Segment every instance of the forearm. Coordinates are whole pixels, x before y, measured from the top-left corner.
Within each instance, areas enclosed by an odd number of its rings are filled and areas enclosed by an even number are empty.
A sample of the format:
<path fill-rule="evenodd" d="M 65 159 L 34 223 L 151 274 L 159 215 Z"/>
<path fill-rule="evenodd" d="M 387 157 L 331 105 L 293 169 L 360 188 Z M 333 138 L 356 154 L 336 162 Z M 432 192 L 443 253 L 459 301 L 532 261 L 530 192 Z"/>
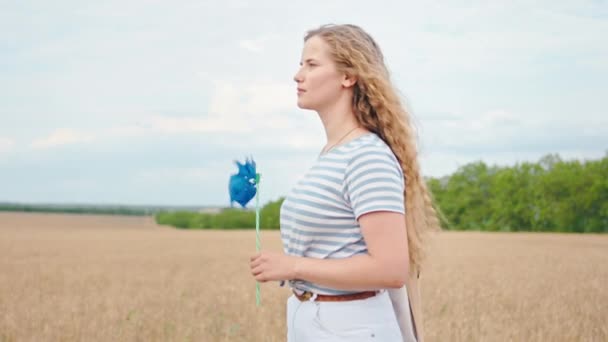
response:
<path fill-rule="evenodd" d="M 336 259 L 321 259 L 301 257 L 297 257 L 295 264 L 294 278 L 311 282 L 326 287 L 344 290 L 372 290 L 384 288 L 400 288 L 405 282 L 407 274 L 407 261 L 391 260 L 380 260 L 368 254 L 359 254 L 348 258 Z"/>

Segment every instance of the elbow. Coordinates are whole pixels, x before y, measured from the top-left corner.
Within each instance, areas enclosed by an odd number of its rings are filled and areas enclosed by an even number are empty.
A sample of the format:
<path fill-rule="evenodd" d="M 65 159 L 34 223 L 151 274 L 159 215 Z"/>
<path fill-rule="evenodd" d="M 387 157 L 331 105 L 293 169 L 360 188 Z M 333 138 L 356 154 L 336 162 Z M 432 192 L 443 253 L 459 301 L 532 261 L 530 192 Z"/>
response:
<path fill-rule="evenodd" d="M 401 279 L 394 279 L 392 280 L 386 284 L 386 288 L 389 289 L 399 289 L 403 287 L 405 285 L 405 281 Z"/>
<path fill-rule="evenodd" d="M 399 263 L 399 265 L 395 265 L 391 267 L 391 272 L 388 273 L 386 288 L 401 288 L 406 285 L 408 281 L 409 271 L 409 265 L 406 261 L 406 263 Z"/>
<path fill-rule="evenodd" d="M 387 288 L 392 288 L 396 289 L 401 288 L 406 285 L 407 281 L 407 273 L 406 273 L 402 271 L 394 275 L 389 281 L 387 285 Z"/>

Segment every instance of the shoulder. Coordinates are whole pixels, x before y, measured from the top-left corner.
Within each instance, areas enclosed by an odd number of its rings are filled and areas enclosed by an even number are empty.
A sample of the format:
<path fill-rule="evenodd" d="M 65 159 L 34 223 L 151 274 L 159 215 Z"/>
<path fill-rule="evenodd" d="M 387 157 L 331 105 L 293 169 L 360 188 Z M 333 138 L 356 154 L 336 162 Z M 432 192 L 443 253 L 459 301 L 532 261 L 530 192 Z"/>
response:
<path fill-rule="evenodd" d="M 344 177 L 343 190 L 345 198 L 351 207 L 357 219 L 363 214 L 374 211 L 388 211 L 404 213 L 404 178 L 400 164 L 389 146 L 376 134 L 364 136 L 349 146 L 349 156 Z"/>
<path fill-rule="evenodd" d="M 352 172 L 362 168 L 375 168 L 380 167 L 392 169 L 399 174 L 401 174 L 401 168 L 397 159 L 391 149 L 379 136 L 374 133 L 369 133 L 356 139 L 352 143 L 345 147 L 344 153 L 348 155 L 347 162 L 347 172 Z"/>

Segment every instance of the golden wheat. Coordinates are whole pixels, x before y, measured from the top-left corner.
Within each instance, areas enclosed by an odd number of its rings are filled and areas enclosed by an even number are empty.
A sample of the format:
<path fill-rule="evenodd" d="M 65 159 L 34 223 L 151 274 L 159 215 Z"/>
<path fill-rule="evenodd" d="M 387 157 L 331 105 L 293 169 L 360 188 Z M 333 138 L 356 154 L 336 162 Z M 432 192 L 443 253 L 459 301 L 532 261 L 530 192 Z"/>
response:
<path fill-rule="evenodd" d="M 255 231 L 187 231 L 156 225 L 150 217 L 135 217 L 46 214 L 0 213 L 0 341 L 285 341 L 285 301 L 290 292 L 276 283 L 262 284 L 262 307 L 255 306 L 255 283 L 249 273 L 249 258 L 255 251 Z M 608 292 L 608 236 L 596 235 L 454 232 L 433 235 L 422 283 L 425 325 L 428 341 L 608 341 Z M 275 231 L 262 231 L 263 248 L 281 250 L 279 234 Z"/>

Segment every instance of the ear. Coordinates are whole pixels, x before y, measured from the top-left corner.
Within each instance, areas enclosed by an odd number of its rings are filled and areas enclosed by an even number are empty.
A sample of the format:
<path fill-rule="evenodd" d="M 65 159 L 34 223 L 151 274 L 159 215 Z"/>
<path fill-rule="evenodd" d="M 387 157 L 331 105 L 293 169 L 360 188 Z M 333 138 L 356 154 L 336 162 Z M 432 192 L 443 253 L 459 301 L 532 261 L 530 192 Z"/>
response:
<path fill-rule="evenodd" d="M 349 74 L 345 74 L 343 75 L 342 86 L 345 88 L 349 88 L 355 85 L 357 81 L 357 79 L 355 76 L 347 75 Z"/>

